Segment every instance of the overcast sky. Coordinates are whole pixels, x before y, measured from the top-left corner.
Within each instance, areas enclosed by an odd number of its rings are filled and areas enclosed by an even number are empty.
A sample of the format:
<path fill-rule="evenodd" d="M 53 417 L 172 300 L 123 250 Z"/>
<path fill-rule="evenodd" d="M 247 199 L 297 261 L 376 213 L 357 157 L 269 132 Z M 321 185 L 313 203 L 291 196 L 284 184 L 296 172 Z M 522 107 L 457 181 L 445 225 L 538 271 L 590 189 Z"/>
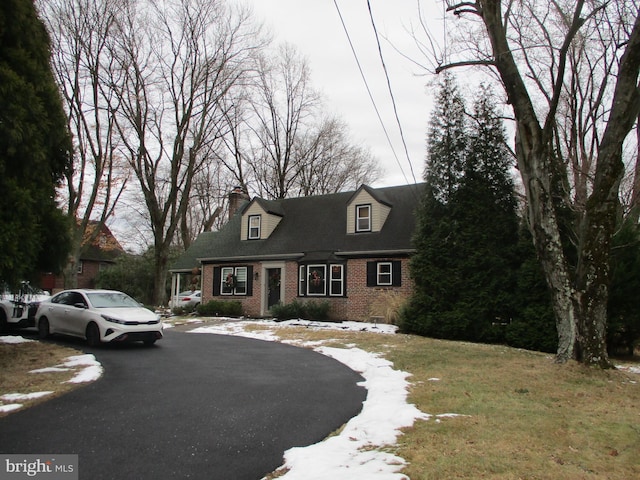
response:
<path fill-rule="evenodd" d="M 263 20 L 272 33 L 276 42 L 285 41 L 294 44 L 307 59 L 312 72 L 312 84 L 322 93 L 328 112 L 339 116 L 349 125 L 353 141 L 369 148 L 385 170 L 381 180 L 372 186 L 400 185 L 422 180 L 424 167 L 426 132 L 432 103 L 430 91 L 426 85 L 434 79 L 394 50 L 398 49 L 412 58 L 419 57 L 410 29 L 418 27 L 418 0 L 369 0 L 379 35 L 400 122 L 406 143 L 411 166 L 401 139 L 375 37 L 366 0 L 336 0 L 381 117 L 392 142 L 388 142 L 360 72 L 333 0 L 231 0 L 240 3 L 250 5 L 257 17 Z M 421 5 L 430 29 L 437 31 L 442 22 L 442 3 L 438 0 L 422 0 Z"/>

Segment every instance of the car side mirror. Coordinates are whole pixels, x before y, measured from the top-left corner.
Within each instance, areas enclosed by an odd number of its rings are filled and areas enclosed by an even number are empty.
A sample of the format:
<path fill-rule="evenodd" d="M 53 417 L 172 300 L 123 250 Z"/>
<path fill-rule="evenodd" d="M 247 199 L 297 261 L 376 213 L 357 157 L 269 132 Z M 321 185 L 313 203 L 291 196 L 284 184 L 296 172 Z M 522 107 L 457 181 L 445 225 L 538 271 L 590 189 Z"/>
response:
<path fill-rule="evenodd" d="M 75 302 L 74 307 L 82 309 L 86 309 L 88 307 L 83 303 L 78 302 L 80 303 L 76 303 Z"/>

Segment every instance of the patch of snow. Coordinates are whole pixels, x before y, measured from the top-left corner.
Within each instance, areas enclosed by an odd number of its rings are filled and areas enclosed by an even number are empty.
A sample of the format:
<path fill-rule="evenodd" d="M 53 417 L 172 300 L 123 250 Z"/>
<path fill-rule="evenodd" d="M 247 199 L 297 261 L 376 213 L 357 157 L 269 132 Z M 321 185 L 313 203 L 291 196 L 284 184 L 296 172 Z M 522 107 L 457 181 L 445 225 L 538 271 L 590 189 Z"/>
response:
<path fill-rule="evenodd" d="M 624 365 L 617 365 L 616 368 L 627 372 L 636 374 L 640 374 L 640 366 Z"/>
<path fill-rule="evenodd" d="M 61 365 L 33 370 L 29 373 L 41 373 L 62 372 L 71 371 L 80 368 L 73 377 L 65 383 L 79 383 L 90 382 L 98 379 L 103 374 L 103 369 L 100 363 L 95 359 L 94 355 L 88 354 L 67 357 Z M 22 393 L 9 393 L 0 395 L 0 402 L 16 402 L 40 398 L 55 393 L 52 391 L 40 391 L 42 392 Z M 5 405 L 0 404 L 0 413 L 8 413 L 20 409 L 23 405 L 19 403 L 10 403 Z M 19 337 L 0 337 L 0 342 L 16 344 L 25 341 L 33 341 Z M 15 341 L 14 339 L 20 339 L 23 341 Z M 6 341 L 7 338 L 13 339 Z"/>
<path fill-rule="evenodd" d="M 13 411 L 21 408 L 23 404 L 9 404 L 5 405 L 0 405 L 0 411 L 1 413 L 5 413 Z"/>
<path fill-rule="evenodd" d="M 53 391 L 43 391 L 39 392 L 34 392 L 25 394 L 19 393 L 5 394 L 0 396 L 0 400 L 11 402 L 22 401 L 40 398 L 54 393 Z"/>
<path fill-rule="evenodd" d="M 398 326 L 387 324 L 375 324 L 363 322 L 345 321 L 337 323 L 331 322 L 324 322 L 312 321 L 297 319 L 299 320 L 289 320 L 281 322 L 267 321 L 277 326 L 299 326 L 316 329 L 325 330 L 335 330 L 358 331 L 378 333 L 389 334 L 394 334 L 398 331 Z"/>
<path fill-rule="evenodd" d="M 84 355 L 68 356 L 62 364 L 51 367 L 33 370 L 29 373 L 49 373 L 62 372 L 74 370 L 79 367 L 81 368 L 72 378 L 64 383 L 83 383 L 97 380 L 103 374 L 103 368 L 100 363 L 96 360 L 94 355 L 90 354 L 82 354 Z"/>
<path fill-rule="evenodd" d="M 241 321 L 243 322 L 226 323 L 222 324 L 196 328 L 188 332 L 191 333 L 205 333 L 238 336 L 262 340 L 273 341 L 277 341 L 278 337 L 274 333 L 269 330 L 245 331 L 245 327 L 257 324 L 261 324 L 261 322 Z"/>
<path fill-rule="evenodd" d="M 438 418 L 447 418 L 466 417 L 470 417 L 469 415 L 465 415 L 453 413 L 446 413 L 442 414 L 439 414 L 435 416 Z"/>
<path fill-rule="evenodd" d="M 95 381 L 103 374 L 103 368 L 99 362 L 95 358 L 93 354 L 85 354 L 83 355 L 71 356 L 66 359 L 67 361 L 62 364 L 65 367 L 83 367 L 80 371 L 76 373 L 74 377 L 66 382 L 64 383 L 81 383 Z"/>
<path fill-rule="evenodd" d="M 32 370 L 28 373 L 53 373 L 70 371 L 71 369 L 69 368 L 59 367 L 55 366 L 57 367 L 47 367 L 39 369 Z"/>
<path fill-rule="evenodd" d="M 320 353 L 331 357 L 360 373 L 365 380 L 360 384 L 368 390 L 361 413 L 349 420 L 340 433 L 310 446 L 292 448 L 284 453 L 284 465 L 278 470 L 285 472 L 280 478 L 287 480 L 351 480 L 355 478 L 371 480 L 398 480 L 408 478 L 399 472 L 406 463 L 404 459 L 396 455 L 378 450 L 377 448 L 395 444 L 402 428 L 411 426 L 417 419 L 428 420 L 432 416 L 422 412 L 414 405 L 407 403 L 410 373 L 395 370 L 392 363 L 378 354 L 370 353 L 351 345 L 346 348 L 323 347 L 321 342 L 304 342 L 286 341 L 312 348 Z M 294 320 L 285 322 L 244 320 L 197 328 L 191 333 L 209 333 L 229 335 L 237 335 L 271 341 L 279 341 L 277 335 L 269 329 L 245 331 L 246 327 L 262 326 L 267 327 L 300 326 L 317 329 L 361 331 L 393 334 L 398 330 L 396 326 L 354 322 L 328 323 Z"/>
<path fill-rule="evenodd" d="M 335 359 L 361 374 L 366 380 L 360 383 L 368 392 L 362 411 L 348 422 L 339 434 L 311 446 L 292 448 L 284 453 L 285 464 L 282 468 L 288 471 L 280 478 L 288 480 L 319 480 L 329 478 L 337 480 L 350 480 L 354 478 L 381 479 L 406 479 L 405 475 L 398 473 L 406 463 L 402 458 L 395 455 L 370 448 L 394 444 L 401 433 L 400 428 L 412 426 L 416 419 L 427 420 L 430 416 L 422 412 L 413 405 L 405 403 L 409 385 L 406 380 L 408 373 L 393 369 L 392 363 L 378 356 L 356 348 L 344 349 L 329 347 L 321 347 L 315 350 Z"/>
<path fill-rule="evenodd" d="M 33 342 L 34 340 L 29 339 L 19 336 L 0 336 L 0 343 L 13 344 L 25 343 L 29 342 Z"/>

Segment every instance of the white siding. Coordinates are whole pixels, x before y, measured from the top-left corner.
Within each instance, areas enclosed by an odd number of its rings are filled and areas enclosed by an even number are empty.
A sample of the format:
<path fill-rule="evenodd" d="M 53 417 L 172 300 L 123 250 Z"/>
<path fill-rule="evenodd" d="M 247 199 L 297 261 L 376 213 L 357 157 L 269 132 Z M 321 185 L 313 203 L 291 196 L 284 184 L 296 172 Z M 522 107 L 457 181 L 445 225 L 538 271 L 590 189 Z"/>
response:
<path fill-rule="evenodd" d="M 260 239 L 265 239 L 269 237 L 281 220 L 281 217 L 269 214 L 263 210 L 261 206 L 256 202 L 255 202 L 245 211 L 242 217 L 241 234 L 241 240 L 248 240 L 248 227 L 249 217 L 253 215 L 260 215 L 261 217 Z"/>
<path fill-rule="evenodd" d="M 356 207 L 359 205 L 371 205 L 371 213 L 372 217 L 371 222 L 372 232 L 378 232 L 382 229 L 391 209 L 388 205 L 381 204 L 374 199 L 366 190 L 362 190 L 351 202 L 347 207 L 347 224 L 346 226 L 348 234 L 355 234 L 356 212 Z"/>

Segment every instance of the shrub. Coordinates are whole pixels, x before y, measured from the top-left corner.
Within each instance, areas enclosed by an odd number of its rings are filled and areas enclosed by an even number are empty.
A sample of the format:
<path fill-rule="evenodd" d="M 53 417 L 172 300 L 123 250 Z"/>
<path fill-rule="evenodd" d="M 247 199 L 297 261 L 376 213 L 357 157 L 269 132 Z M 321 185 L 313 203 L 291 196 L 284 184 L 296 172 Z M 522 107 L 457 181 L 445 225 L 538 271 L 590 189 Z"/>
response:
<path fill-rule="evenodd" d="M 305 304 L 306 310 L 306 317 L 311 320 L 318 320 L 323 321 L 329 318 L 330 305 L 328 301 L 320 302 L 316 302 L 312 301 Z"/>
<path fill-rule="evenodd" d="M 238 301 L 228 301 L 212 300 L 206 303 L 198 305 L 196 309 L 197 313 L 202 316 L 233 316 L 235 317 L 243 315 L 242 304 Z"/>
<path fill-rule="evenodd" d="M 407 296 L 394 291 L 383 291 L 376 297 L 370 306 L 369 313 L 371 317 L 383 317 L 383 323 L 399 325 L 402 311 L 408 300 Z"/>
<path fill-rule="evenodd" d="M 271 311 L 274 317 L 280 320 L 294 319 L 301 318 L 311 320 L 318 320 L 323 321 L 329 318 L 330 305 L 328 301 L 320 302 L 311 301 L 303 303 L 295 300 L 288 304 L 279 304 L 272 307 Z"/>
<path fill-rule="evenodd" d="M 188 306 L 179 307 L 175 307 L 172 309 L 172 313 L 179 316 L 184 315 L 188 315 L 196 311 L 197 307 L 193 305 L 186 305 Z"/>

